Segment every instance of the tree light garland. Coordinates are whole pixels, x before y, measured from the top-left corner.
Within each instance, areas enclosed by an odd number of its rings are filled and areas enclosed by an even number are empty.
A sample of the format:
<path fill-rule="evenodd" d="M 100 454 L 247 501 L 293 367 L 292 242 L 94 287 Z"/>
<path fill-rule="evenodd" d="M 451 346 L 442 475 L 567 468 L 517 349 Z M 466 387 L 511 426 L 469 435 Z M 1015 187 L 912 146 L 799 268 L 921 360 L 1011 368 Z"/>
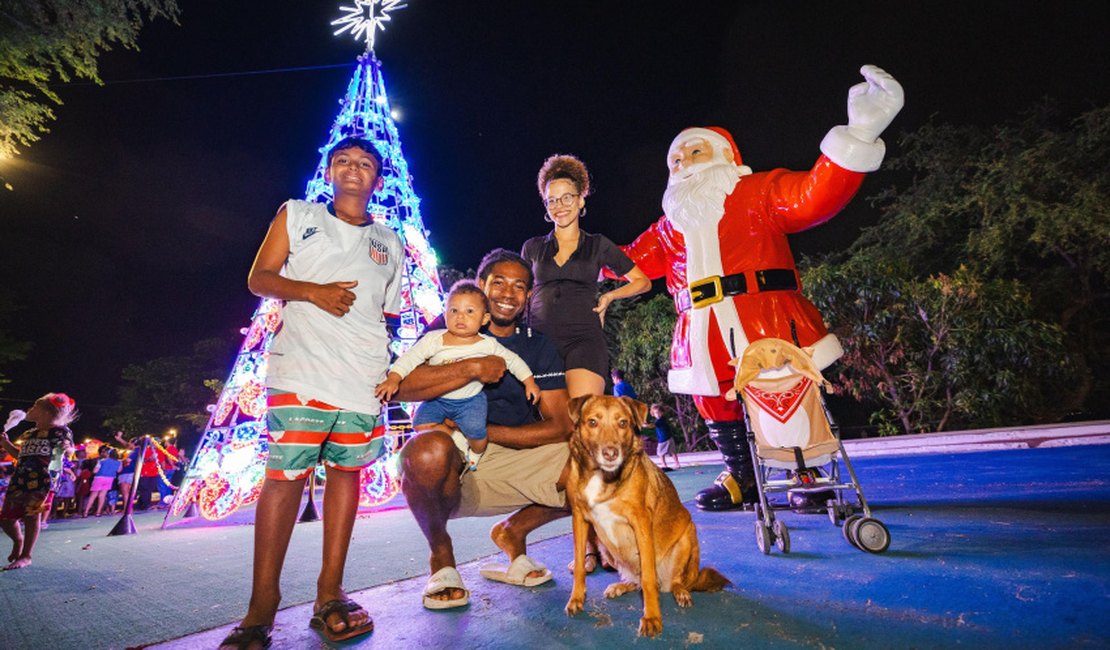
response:
<path fill-rule="evenodd" d="M 173 491 L 178 491 L 177 487 L 173 486 L 169 479 L 167 478 L 161 465 L 158 461 L 157 454 L 153 460 L 153 461 L 159 477 L 162 482 Z M 176 463 L 179 458 L 171 454 L 156 440 L 150 437 L 150 441 L 156 449 L 173 462 Z"/>

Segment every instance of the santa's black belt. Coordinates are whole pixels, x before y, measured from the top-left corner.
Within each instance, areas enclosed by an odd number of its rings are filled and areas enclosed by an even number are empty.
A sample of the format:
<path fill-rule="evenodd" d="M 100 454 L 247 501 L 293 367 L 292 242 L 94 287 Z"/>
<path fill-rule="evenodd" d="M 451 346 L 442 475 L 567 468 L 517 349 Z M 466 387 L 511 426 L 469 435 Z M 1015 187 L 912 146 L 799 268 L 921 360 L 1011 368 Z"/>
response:
<path fill-rule="evenodd" d="M 688 289 L 684 289 L 675 296 L 676 307 L 680 312 L 703 307 L 719 302 L 727 296 L 758 292 L 783 290 L 798 290 L 798 284 L 794 269 L 765 269 L 752 272 L 755 279 L 756 291 L 749 291 L 747 276 L 743 272 L 724 276 L 711 276 L 691 283 Z"/>

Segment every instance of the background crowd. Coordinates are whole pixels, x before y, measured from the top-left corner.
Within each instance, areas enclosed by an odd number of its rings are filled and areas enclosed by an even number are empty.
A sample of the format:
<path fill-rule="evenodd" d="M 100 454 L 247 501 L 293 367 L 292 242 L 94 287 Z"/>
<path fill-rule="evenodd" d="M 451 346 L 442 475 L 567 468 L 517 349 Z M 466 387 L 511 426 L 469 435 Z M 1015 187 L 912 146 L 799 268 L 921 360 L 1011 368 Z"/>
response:
<path fill-rule="evenodd" d="M 61 458 L 61 466 L 52 471 L 52 506 L 41 515 L 44 530 L 50 520 L 117 514 L 124 508 L 129 492 L 136 488 L 134 510 L 163 509 L 171 503 L 174 490 L 179 486 L 189 459 L 168 437 L 164 442 L 148 445 L 142 469 L 136 472 L 139 456 L 137 444 L 116 433 L 116 446 L 94 440 L 76 446 Z M 9 482 L 16 469 L 18 459 L 0 449 L 0 507 L 3 503 Z"/>

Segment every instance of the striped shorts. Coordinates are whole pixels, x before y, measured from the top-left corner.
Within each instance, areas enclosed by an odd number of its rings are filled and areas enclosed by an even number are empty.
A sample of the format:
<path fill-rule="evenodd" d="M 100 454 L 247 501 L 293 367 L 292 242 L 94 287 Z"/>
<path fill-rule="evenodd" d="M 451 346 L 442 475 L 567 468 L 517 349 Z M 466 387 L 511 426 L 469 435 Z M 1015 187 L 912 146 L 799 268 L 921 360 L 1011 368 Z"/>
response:
<path fill-rule="evenodd" d="M 378 416 L 343 410 L 323 402 L 285 391 L 269 389 L 267 399 L 267 420 L 269 452 L 266 469 L 266 478 L 276 480 L 304 480 L 320 461 L 330 467 L 346 471 L 359 471 L 385 453 L 385 427 Z"/>

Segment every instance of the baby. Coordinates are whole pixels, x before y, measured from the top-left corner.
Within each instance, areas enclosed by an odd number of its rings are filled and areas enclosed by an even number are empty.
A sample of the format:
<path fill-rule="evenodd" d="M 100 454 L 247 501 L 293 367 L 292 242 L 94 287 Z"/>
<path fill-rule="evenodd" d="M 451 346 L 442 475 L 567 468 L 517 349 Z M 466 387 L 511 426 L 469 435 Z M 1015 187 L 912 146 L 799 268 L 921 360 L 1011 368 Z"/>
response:
<path fill-rule="evenodd" d="M 425 362 L 435 365 L 442 365 L 464 359 L 492 355 L 504 357 L 508 369 L 524 386 L 528 399 L 533 403 L 538 403 L 540 390 L 526 363 L 516 354 L 503 346 L 493 338 L 478 332 L 490 320 L 488 299 L 475 282 L 463 280 L 455 284 L 449 292 L 444 317 L 446 329 L 428 332 L 394 362 L 385 380 L 375 388 L 375 396 L 384 401 L 390 400 L 397 391 L 401 380 L 415 368 Z M 413 426 L 418 431 L 427 430 L 449 418 L 456 423 L 455 441 L 466 458 L 467 470 L 474 471 L 487 445 L 487 403 L 480 381 L 472 381 L 463 387 L 421 404 L 413 416 Z"/>

